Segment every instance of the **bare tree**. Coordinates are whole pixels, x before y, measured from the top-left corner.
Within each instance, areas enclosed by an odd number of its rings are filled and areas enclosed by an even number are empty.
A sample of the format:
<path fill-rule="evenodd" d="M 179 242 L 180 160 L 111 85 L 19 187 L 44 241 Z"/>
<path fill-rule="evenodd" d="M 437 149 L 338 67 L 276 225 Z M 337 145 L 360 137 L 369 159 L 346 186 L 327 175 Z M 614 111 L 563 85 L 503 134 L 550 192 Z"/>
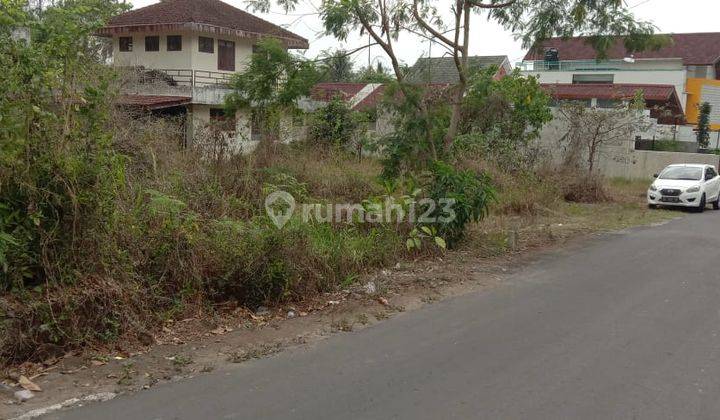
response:
<path fill-rule="evenodd" d="M 593 176 L 599 157 L 610 147 L 621 147 L 628 142 L 634 141 L 634 134 L 649 129 L 650 121 L 642 110 L 642 106 L 634 102 L 629 105 L 624 104 L 614 108 L 593 108 L 579 102 L 569 102 L 562 105 L 559 110 L 562 120 L 568 127 L 567 133 L 560 139 L 566 146 L 564 161 L 564 167 L 586 167 L 588 176 Z"/>

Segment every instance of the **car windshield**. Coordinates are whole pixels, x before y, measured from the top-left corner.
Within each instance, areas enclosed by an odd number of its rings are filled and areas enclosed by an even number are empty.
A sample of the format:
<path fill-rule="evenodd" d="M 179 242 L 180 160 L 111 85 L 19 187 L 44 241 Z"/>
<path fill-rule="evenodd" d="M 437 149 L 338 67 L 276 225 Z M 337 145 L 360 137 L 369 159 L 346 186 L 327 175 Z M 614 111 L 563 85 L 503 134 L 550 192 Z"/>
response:
<path fill-rule="evenodd" d="M 698 167 L 668 167 L 663 171 L 659 177 L 659 179 L 672 180 L 701 180 L 702 178 L 703 169 Z"/>

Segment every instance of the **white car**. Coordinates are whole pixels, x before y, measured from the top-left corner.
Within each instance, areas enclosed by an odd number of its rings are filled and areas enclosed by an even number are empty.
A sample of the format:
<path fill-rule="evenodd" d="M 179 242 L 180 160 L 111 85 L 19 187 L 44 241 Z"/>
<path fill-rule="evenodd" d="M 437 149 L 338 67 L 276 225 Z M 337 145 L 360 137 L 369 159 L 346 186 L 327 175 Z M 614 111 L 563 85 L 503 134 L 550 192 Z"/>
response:
<path fill-rule="evenodd" d="M 673 206 L 691 208 L 702 213 L 708 203 L 712 203 L 714 210 L 720 209 L 720 178 L 717 171 L 712 165 L 696 164 L 674 164 L 666 167 L 659 175 L 655 175 L 656 179 L 650 187 L 647 193 L 648 207 L 653 208 L 660 206 Z"/>

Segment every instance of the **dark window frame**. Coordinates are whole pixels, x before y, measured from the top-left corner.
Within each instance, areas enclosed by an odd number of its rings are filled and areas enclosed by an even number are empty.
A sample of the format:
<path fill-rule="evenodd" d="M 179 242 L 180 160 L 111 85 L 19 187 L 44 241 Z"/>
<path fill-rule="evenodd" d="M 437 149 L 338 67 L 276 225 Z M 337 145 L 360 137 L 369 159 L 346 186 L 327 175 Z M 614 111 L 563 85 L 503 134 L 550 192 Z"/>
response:
<path fill-rule="evenodd" d="M 606 73 L 598 74 L 593 73 L 591 74 L 572 74 L 572 84 L 575 85 L 611 84 L 615 84 L 615 75 L 610 73 Z"/>
<path fill-rule="evenodd" d="M 705 179 L 706 181 L 714 179 L 717 175 L 714 170 L 713 168 L 707 168 L 706 171 L 705 175 Z M 708 177 L 709 176 L 711 177 Z"/>
<path fill-rule="evenodd" d="M 145 39 L 145 51 L 148 52 L 159 52 L 160 50 L 160 36 L 156 35 L 157 36 L 146 36 Z"/>
<path fill-rule="evenodd" d="M 214 54 L 215 50 L 215 39 L 211 37 L 198 36 L 198 51 L 203 53 L 207 53 Z M 205 47 L 205 49 L 202 48 Z M 208 47 L 209 44 L 209 49 Z"/>
<path fill-rule="evenodd" d="M 133 50 L 133 37 L 119 37 L 119 50 L 122 52 L 132 52 Z"/>
<path fill-rule="evenodd" d="M 166 38 L 166 43 L 167 51 L 172 52 L 182 51 L 182 35 L 168 35 Z M 175 42 L 176 40 L 177 44 L 176 46 Z"/>
<path fill-rule="evenodd" d="M 235 53 L 236 46 L 235 42 L 221 39 L 217 39 L 218 51 L 218 71 L 230 71 L 234 72 L 236 69 L 236 51 Z M 227 51 L 228 55 L 226 58 L 223 54 L 223 51 Z M 230 47 L 230 51 L 226 50 Z"/>

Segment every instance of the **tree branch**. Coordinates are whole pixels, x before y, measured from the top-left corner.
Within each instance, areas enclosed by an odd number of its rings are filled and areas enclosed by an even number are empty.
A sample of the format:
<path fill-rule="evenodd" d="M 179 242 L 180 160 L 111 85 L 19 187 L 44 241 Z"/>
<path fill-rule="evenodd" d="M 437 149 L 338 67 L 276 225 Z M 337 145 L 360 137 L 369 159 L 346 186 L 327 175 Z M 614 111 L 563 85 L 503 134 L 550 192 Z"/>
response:
<path fill-rule="evenodd" d="M 357 17 L 360 22 L 365 29 L 376 42 L 388 55 L 390 59 L 398 82 L 403 82 L 404 77 L 400 68 L 399 62 L 394 52 L 390 38 L 388 38 L 388 42 L 385 42 L 377 33 L 373 28 L 371 24 L 358 6 L 354 6 L 354 10 Z"/>
<path fill-rule="evenodd" d="M 456 48 L 456 44 L 455 44 L 448 38 L 444 36 L 441 32 L 434 28 L 428 23 L 420 16 L 418 8 L 419 0 L 414 0 L 413 7 L 413 15 L 418 23 L 421 27 L 429 32 L 434 36 L 439 39 L 444 43 L 453 48 Z"/>
<path fill-rule="evenodd" d="M 472 0 L 467 0 L 470 5 L 474 7 L 477 7 L 483 9 L 496 9 L 508 7 L 516 3 L 518 1 L 516 0 L 511 0 L 504 3 L 489 4 L 476 1 Z"/>

